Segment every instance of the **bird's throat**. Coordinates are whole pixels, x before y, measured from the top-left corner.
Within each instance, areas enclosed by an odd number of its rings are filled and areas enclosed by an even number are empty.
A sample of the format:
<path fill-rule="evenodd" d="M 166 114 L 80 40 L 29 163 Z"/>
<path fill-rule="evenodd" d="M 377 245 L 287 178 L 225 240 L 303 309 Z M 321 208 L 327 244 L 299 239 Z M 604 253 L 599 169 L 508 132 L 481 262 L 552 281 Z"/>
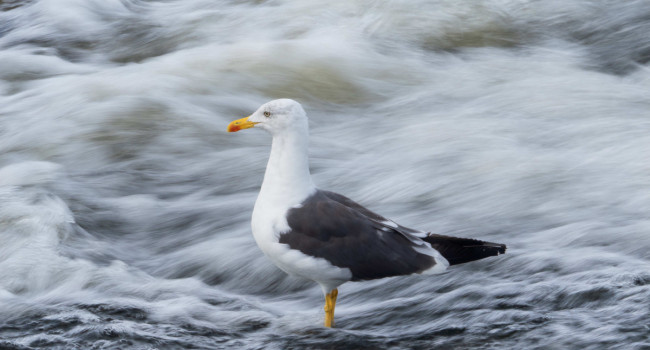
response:
<path fill-rule="evenodd" d="M 280 197 L 290 205 L 297 204 L 301 202 L 315 191 L 315 187 L 311 178 L 309 169 L 308 150 L 308 136 L 304 134 L 294 133 L 279 135 L 274 136 L 270 155 L 260 193 L 260 197 L 265 196 L 275 197 L 276 202 Z"/>

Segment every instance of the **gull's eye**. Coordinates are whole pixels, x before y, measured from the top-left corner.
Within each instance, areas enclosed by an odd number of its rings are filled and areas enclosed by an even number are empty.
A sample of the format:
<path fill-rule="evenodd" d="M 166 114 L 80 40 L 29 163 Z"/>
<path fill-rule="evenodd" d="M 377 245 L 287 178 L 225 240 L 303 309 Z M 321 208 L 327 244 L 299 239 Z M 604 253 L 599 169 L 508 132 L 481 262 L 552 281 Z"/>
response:
<path fill-rule="evenodd" d="M 268 118 L 269 116 L 270 118 L 271 113 L 268 111 L 264 111 L 263 115 Z"/>

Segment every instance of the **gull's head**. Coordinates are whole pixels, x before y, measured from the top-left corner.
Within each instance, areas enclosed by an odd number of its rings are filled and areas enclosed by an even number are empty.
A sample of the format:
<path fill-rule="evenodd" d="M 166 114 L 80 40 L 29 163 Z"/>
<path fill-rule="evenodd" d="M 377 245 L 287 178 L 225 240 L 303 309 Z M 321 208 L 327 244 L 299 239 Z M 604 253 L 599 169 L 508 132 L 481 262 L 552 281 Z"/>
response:
<path fill-rule="evenodd" d="M 278 133 L 285 132 L 289 130 L 301 130 L 307 128 L 307 119 L 305 111 L 299 103 L 290 99 L 278 99 L 266 103 L 259 107 L 254 113 L 247 117 L 232 121 L 228 126 L 228 132 L 233 132 L 254 127 L 263 129 L 274 135 Z"/>

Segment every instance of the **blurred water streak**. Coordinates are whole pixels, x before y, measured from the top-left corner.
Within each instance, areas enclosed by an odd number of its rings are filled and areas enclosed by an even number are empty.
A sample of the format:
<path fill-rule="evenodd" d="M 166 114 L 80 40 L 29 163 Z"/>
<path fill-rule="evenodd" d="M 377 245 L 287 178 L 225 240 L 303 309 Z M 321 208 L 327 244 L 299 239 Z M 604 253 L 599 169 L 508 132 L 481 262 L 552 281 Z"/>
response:
<path fill-rule="evenodd" d="M 647 64 L 650 56 L 650 8 L 645 1 L 368 1 L 221 1 L 37 0 L 22 2 L 0 1 L 0 290 L 0 347 L 193 348 L 525 348 L 642 349 L 650 347 L 650 238 L 650 71 Z M 259 130 L 230 135 L 225 132 L 228 121 L 247 115 L 268 100 L 282 97 L 298 99 L 310 115 L 312 172 L 319 187 L 340 192 L 405 225 L 442 233 L 508 243 L 508 255 L 452 268 L 448 274 L 424 278 L 417 276 L 343 285 L 337 312 L 337 331 L 321 329 L 322 295 L 316 284 L 286 276 L 265 259 L 251 238 L 249 220 L 269 151 L 270 138 Z"/>

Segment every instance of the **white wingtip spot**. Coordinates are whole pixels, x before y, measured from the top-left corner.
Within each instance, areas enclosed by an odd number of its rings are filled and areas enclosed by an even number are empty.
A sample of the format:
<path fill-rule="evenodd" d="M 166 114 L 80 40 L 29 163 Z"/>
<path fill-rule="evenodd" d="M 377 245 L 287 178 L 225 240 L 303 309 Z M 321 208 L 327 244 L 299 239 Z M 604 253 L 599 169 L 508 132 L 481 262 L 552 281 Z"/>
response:
<path fill-rule="evenodd" d="M 388 220 L 384 221 L 382 221 L 381 224 L 392 228 L 397 229 L 398 227 L 398 225 L 392 221 Z"/>

